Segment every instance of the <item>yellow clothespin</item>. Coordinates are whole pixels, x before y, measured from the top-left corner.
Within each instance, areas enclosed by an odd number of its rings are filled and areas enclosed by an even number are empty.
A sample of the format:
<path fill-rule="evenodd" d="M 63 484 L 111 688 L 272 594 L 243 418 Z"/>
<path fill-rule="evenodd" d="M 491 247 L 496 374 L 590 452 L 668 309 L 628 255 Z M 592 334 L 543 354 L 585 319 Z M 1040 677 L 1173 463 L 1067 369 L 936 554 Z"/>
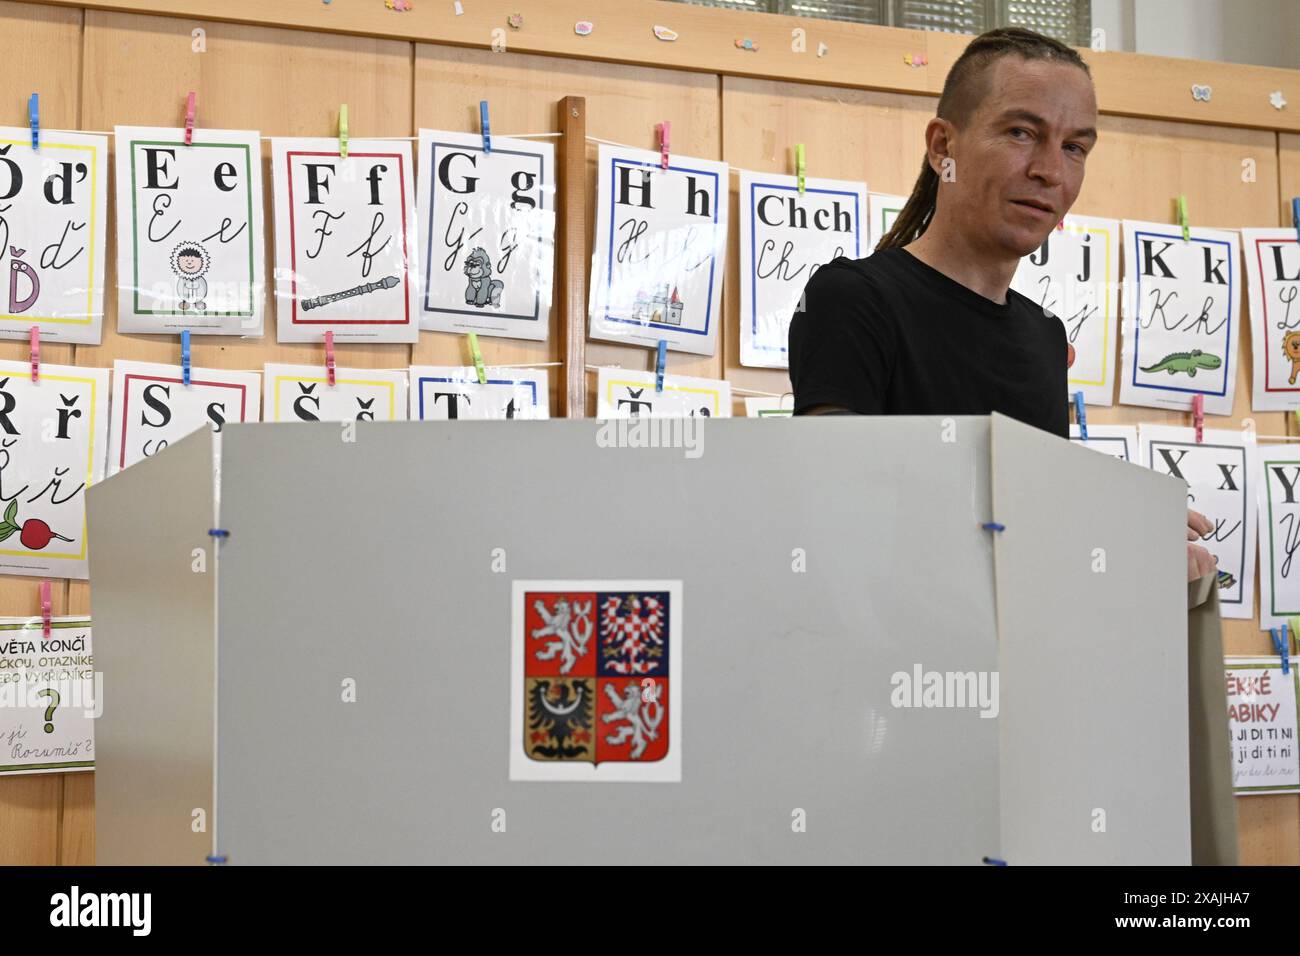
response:
<path fill-rule="evenodd" d="M 796 169 L 797 183 L 797 191 L 802 195 L 805 191 L 805 182 L 806 162 L 805 149 L 804 144 L 800 143 L 795 146 Z"/>
<path fill-rule="evenodd" d="M 481 352 L 479 346 L 476 333 L 470 332 L 467 333 L 473 361 L 476 371 L 479 384 L 486 384 L 487 381 Z"/>
<path fill-rule="evenodd" d="M 1177 197 L 1178 220 L 1182 231 L 1182 237 L 1184 241 L 1190 241 L 1190 226 L 1188 218 L 1187 205 L 1185 194 Z"/>
<path fill-rule="evenodd" d="M 346 159 L 348 155 L 349 132 L 348 127 L 348 108 L 346 104 L 341 104 L 339 112 L 338 128 L 339 148 L 339 154 L 341 158 Z"/>

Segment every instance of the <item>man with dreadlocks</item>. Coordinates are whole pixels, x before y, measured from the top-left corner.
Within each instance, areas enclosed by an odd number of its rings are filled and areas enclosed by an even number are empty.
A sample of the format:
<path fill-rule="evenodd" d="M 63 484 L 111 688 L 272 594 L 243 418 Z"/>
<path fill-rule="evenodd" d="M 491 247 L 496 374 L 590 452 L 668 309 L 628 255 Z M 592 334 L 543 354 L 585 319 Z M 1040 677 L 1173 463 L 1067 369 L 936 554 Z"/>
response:
<path fill-rule="evenodd" d="M 836 258 L 813 273 L 789 330 L 789 359 L 795 414 L 986 415 L 995 411 L 1067 438 L 1067 339 L 1061 322 L 1009 287 L 1020 260 L 1038 248 L 1071 207 L 1082 188 L 1086 161 L 1097 140 L 1097 102 L 1087 64 L 1072 47 L 1028 30 L 1005 27 L 975 37 L 949 70 L 936 110 L 925 131 L 926 152 L 919 177 L 893 227 L 867 259 Z M 1214 570 L 1214 558 L 1205 548 L 1188 544 L 1189 581 Z M 1188 541 L 1213 530 L 1205 516 L 1190 512 Z"/>

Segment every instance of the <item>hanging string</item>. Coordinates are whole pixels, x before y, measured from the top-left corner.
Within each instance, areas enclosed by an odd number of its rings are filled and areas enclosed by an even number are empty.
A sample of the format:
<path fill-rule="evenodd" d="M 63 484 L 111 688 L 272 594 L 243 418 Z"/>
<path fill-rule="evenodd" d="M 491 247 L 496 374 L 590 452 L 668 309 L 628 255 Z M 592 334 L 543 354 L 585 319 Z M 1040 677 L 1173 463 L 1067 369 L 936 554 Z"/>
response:
<path fill-rule="evenodd" d="M 558 138 L 563 136 L 563 132 L 546 132 L 542 133 L 506 134 L 500 134 L 500 138 L 526 139 Z M 403 141 L 414 142 L 419 140 L 419 136 L 364 136 L 356 138 L 367 140 L 382 141 Z M 114 136 L 115 132 L 92 130 L 75 130 L 50 128 L 45 132 L 77 133 L 88 135 Z M 328 133 L 318 137 L 290 135 L 282 136 L 262 135 L 258 138 L 263 141 L 267 141 L 278 138 L 332 138 Z"/>
<path fill-rule="evenodd" d="M 539 368 L 562 366 L 564 362 L 554 362 L 505 364 L 485 364 L 484 369 Z M 374 367 L 348 366 L 347 370 L 351 372 L 409 372 L 410 366 L 396 367 Z M 264 368 L 242 369 L 234 369 L 221 367 L 209 368 L 209 371 L 226 371 L 248 373 L 264 373 Z M 474 369 L 472 365 L 466 366 L 459 364 L 452 364 L 444 367 Z M 413 366 L 433 363 L 412 363 Z M 269 362 L 273 365 L 283 363 Z M 308 363 L 312 368 L 317 367 Z M 287 363 L 291 364 L 304 364 L 302 363 Z"/>

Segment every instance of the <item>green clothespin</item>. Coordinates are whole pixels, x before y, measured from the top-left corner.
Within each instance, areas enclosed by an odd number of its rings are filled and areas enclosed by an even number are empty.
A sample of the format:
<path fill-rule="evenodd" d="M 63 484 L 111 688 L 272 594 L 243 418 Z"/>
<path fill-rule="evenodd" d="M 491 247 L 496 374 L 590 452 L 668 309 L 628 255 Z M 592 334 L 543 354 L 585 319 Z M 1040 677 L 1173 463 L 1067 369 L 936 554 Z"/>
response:
<path fill-rule="evenodd" d="M 805 183 L 806 161 L 804 144 L 800 143 L 795 146 L 796 169 L 797 183 L 797 191 L 802 195 L 805 191 Z"/>
<path fill-rule="evenodd" d="M 348 125 L 348 108 L 346 104 L 341 104 L 339 112 L 338 130 L 339 146 L 339 154 L 341 158 L 346 159 L 348 155 L 349 132 Z"/>
<path fill-rule="evenodd" d="M 1190 228 L 1187 209 L 1187 203 L 1185 195 L 1179 195 L 1177 199 L 1178 219 L 1184 241 L 1190 241 Z"/>
<path fill-rule="evenodd" d="M 487 382 L 483 361 L 477 338 L 476 333 L 470 332 L 467 333 L 474 365 L 476 370 L 478 383 L 482 385 Z"/>

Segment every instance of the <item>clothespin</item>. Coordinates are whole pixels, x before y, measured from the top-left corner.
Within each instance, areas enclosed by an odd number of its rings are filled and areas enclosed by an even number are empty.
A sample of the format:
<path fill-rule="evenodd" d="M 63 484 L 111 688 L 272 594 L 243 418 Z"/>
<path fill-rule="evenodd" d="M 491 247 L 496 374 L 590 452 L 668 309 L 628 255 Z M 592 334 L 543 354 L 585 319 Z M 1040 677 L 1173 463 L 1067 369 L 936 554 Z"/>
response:
<path fill-rule="evenodd" d="M 662 393 L 666 361 L 667 344 L 666 340 L 662 339 L 658 341 L 656 363 L 656 382 L 655 389 L 656 393 Z"/>
<path fill-rule="evenodd" d="M 1081 439 L 1086 442 L 1088 438 L 1087 424 L 1084 397 L 1082 390 L 1074 392 L 1074 399 L 1077 423 L 1079 428 Z"/>
<path fill-rule="evenodd" d="M 481 385 L 487 382 L 482 355 L 479 346 L 476 333 L 470 332 L 468 336 L 472 359 L 474 364 L 478 381 Z"/>
<path fill-rule="evenodd" d="M 1192 404 L 1195 432 L 1195 439 L 1198 444 L 1202 443 L 1203 439 L 1204 411 L 1203 412 L 1204 397 L 1201 393 L 1193 396 Z"/>
<path fill-rule="evenodd" d="M 1297 240 L 1300 241 L 1300 197 L 1294 197 L 1291 201 L 1292 214 L 1293 218 L 1293 224 L 1297 233 Z"/>
<path fill-rule="evenodd" d="M 30 351 L 31 373 L 31 381 L 35 383 L 39 381 L 40 348 L 39 331 L 39 325 L 32 325 L 30 331 Z"/>
<path fill-rule="evenodd" d="M 324 333 L 324 341 L 326 357 L 327 385 L 333 387 L 336 383 L 336 372 L 334 342 L 334 334 L 332 330 Z"/>
<path fill-rule="evenodd" d="M 802 195 L 805 191 L 805 182 L 806 162 L 805 149 L 804 144 L 800 143 L 795 145 L 795 153 L 797 184 L 797 191 Z"/>
<path fill-rule="evenodd" d="M 1190 241 L 1190 227 L 1187 208 L 1187 203 L 1185 195 L 1178 195 L 1177 200 L 1178 219 L 1182 234 L 1183 241 Z"/>
<path fill-rule="evenodd" d="M 484 152 L 490 154 L 491 152 L 491 143 L 488 100 L 480 100 L 480 118 L 483 147 Z"/>
<path fill-rule="evenodd" d="M 193 91 L 189 91 L 187 99 L 185 129 L 185 134 L 184 141 L 187 146 L 192 145 L 192 139 L 196 108 L 196 93 Z"/>
<path fill-rule="evenodd" d="M 339 148 L 339 157 L 345 160 L 348 156 L 349 133 L 348 124 L 348 109 L 347 104 L 341 104 L 339 112 L 338 128 Z"/>
<path fill-rule="evenodd" d="M 1056 231 L 1064 231 L 1064 218 L 1055 227 Z"/>
<path fill-rule="evenodd" d="M 190 330 L 183 330 L 181 334 L 182 367 L 183 385 L 190 386 L 191 370 L 190 345 Z"/>
<path fill-rule="evenodd" d="M 1284 660 L 1286 665 L 1285 674 L 1289 670 L 1290 642 L 1291 632 L 1300 635 L 1300 616 L 1293 616 L 1287 619 L 1289 626 L 1289 631 L 1284 624 L 1282 636 L 1283 638 Z"/>
<path fill-rule="evenodd" d="M 30 97 L 29 102 L 29 121 L 33 150 L 39 150 L 39 135 L 40 131 L 39 112 L 39 93 L 33 92 Z"/>
<path fill-rule="evenodd" d="M 1289 676 L 1290 668 L 1289 664 L 1290 636 L 1287 624 L 1283 623 L 1280 627 L 1270 628 L 1270 633 L 1274 649 L 1281 659 L 1282 673 Z"/>
<path fill-rule="evenodd" d="M 51 617 L 52 611 L 51 588 L 51 582 L 48 580 L 43 580 L 40 588 L 41 602 L 42 628 L 43 637 L 48 639 L 51 634 Z"/>
<path fill-rule="evenodd" d="M 658 133 L 660 145 L 661 162 L 660 160 L 661 169 L 668 170 L 670 163 L 669 153 L 670 145 L 670 122 L 666 120 L 658 124 Z"/>

